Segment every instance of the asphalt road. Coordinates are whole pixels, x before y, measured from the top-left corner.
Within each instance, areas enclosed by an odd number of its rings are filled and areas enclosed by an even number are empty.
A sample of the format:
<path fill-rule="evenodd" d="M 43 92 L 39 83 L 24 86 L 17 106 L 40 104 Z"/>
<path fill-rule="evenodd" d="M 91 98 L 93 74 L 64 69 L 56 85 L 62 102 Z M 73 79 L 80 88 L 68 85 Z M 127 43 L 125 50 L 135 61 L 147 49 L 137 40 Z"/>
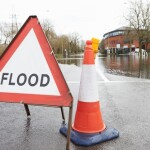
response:
<path fill-rule="evenodd" d="M 119 138 L 93 146 L 89 147 L 85 147 L 77 146 L 71 143 L 71 150 L 138 150 L 146 150 L 150 149 L 150 114 L 150 80 L 139 79 L 113 75 L 108 74 L 97 71 L 97 80 L 99 92 L 100 101 L 101 105 L 101 110 L 104 122 L 108 127 L 113 127 L 117 129 L 120 134 Z M 61 112 L 59 108 L 48 107 L 34 106 L 29 106 L 31 114 L 31 118 L 27 118 L 25 113 L 24 106 L 20 104 L 0 103 L 0 150 L 65 150 L 66 142 L 66 138 L 59 133 L 59 129 L 61 125 Z M 73 118 L 74 122 L 74 116 L 76 111 L 76 107 L 78 99 L 79 86 L 80 82 L 81 68 L 74 65 L 60 65 L 65 78 L 67 82 L 74 99 Z M 68 108 L 64 108 L 66 119 L 68 116 Z"/>

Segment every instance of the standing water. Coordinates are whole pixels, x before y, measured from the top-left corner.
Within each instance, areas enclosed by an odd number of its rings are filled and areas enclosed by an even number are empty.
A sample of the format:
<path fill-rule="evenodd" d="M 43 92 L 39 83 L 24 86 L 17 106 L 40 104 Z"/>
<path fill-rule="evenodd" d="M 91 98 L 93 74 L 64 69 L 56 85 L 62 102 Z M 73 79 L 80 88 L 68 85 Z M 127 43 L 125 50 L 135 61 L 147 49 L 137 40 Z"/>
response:
<path fill-rule="evenodd" d="M 143 56 L 141 60 L 138 54 L 133 54 L 135 55 L 118 55 L 120 56 L 113 55 L 101 56 L 103 55 L 98 55 L 95 62 L 96 62 L 96 66 L 98 73 L 108 73 L 118 75 L 133 77 L 139 78 L 150 79 L 150 56 Z M 58 62 L 64 64 L 74 64 L 80 67 L 82 65 L 83 55 L 78 55 L 67 58 L 58 59 Z"/>

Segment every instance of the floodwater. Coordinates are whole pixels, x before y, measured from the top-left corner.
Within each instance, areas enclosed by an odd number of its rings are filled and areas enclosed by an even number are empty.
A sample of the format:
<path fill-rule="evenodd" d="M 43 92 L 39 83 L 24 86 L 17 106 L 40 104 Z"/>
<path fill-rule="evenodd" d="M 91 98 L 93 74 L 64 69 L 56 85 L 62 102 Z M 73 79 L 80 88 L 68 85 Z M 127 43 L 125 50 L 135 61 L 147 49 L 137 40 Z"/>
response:
<path fill-rule="evenodd" d="M 134 54 L 132 55 L 118 55 L 120 56 L 113 55 L 101 56 L 103 55 L 98 55 L 96 59 L 97 59 L 96 63 L 98 63 L 99 68 L 96 68 L 104 72 L 112 74 L 125 76 L 132 77 L 148 79 L 150 79 L 150 56 L 142 56 L 142 58 L 141 60 L 138 54 Z M 74 55 L 76 56 L 71 56 L 68 58 L 66 58 L 58 59 L 58 62 L 64 64 L 74 64 L 78 66 L 82 66 L 83 56 L 84 55 Z"/>

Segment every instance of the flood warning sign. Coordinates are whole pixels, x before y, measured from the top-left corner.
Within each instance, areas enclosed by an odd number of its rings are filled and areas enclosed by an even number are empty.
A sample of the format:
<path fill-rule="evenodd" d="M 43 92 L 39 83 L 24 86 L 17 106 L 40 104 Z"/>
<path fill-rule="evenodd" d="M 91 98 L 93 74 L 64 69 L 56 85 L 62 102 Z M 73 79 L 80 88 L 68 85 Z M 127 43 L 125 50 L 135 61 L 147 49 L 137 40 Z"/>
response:
<path fill-rule="evenodd" d="M 73 99 L 69 89 L 61 71 L 51 47 L 48 41 L 36 16 L 30 16 L 21 28 L 15 37 L 9 45 L 0 59 L 0 101 L 7 102 L 25 103 L 28 104 L 55 106 L 70 106 Z"/>

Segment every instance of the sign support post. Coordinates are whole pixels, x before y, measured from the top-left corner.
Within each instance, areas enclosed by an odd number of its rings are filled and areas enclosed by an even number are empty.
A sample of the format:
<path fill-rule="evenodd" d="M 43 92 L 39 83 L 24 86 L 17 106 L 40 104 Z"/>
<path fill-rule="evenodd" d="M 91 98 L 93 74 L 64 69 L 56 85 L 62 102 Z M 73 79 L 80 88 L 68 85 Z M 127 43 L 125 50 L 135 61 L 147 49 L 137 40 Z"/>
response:
<path fill-rule="evenodd" d="M 65 119 L 63 107 L 61 105 L 60 109 L 61 107 L 61 111 L 63 122 L 62 121 L 63 125 L 65 123 Z"/>
<path fill-rule="evenodd" d="M 70 136 L 71 132 L 72 120 L 73 106 L 73 102 L 72 102 L 70 107 L 69 108 L 69 113 L 68 126 L 67 135 L 67 139 L 66 150 L 70 150 Z"/>
<path fill-rule="evenodd" d="M 30 112 L 29 108 L 27 104 L 24 104 L 25 110 L 28 118 L 29 115 L 30 117 Z"/>

